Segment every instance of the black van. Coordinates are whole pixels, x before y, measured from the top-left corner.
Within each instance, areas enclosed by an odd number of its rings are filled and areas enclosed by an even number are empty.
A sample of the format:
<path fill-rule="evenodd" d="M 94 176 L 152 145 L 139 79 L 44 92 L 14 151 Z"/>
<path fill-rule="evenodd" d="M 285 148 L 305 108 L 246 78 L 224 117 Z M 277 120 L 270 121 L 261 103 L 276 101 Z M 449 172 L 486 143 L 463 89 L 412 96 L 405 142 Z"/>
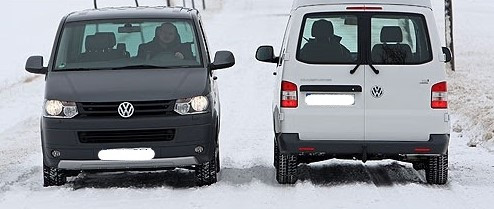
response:
<path fill-rule="evenodd" d="M 45 100 L 41 122 L 44 186 L 59 186 L 66 183 L 66 177 L 77 175 L 82 171 L 161 170 L 180 167 L 194 169 L 198 185 L 209 185 L 216 182 L 219 169 L 219 154 L 220 106 L 215 74 L 215 70 L 232 67 L 236 63 L 233 54 L 227 51 L 218 51 L 212 63 L 198 10 L 194 9 L 162 7 L 127 7 L 117 8 L 94 9 L 71 13 L 62 19 L 48 66 L 43 67 L 43 56 L 29 57 L 25 69 L 33 74 L 46 74 Z"/>

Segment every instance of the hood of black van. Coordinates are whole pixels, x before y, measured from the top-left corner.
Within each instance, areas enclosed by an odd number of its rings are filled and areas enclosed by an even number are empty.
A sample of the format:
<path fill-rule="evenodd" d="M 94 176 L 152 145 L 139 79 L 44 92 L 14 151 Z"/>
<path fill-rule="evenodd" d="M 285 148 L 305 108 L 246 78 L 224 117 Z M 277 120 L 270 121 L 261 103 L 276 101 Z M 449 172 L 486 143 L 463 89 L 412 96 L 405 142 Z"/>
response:
<path fill-rule="evenodd" d="M 55 99 L 63 101 L 86 102 L 103 102 L 126 101 L 144 101 L 171 100 L 183 98 L 187 98 L 207 94 L 209 89 L 208 74 L 207 69 L 150 69 L 128 70 L 103 70 L 81 71 L 68 71 L 50 72 L 46 79 L 45 99 Z"/>

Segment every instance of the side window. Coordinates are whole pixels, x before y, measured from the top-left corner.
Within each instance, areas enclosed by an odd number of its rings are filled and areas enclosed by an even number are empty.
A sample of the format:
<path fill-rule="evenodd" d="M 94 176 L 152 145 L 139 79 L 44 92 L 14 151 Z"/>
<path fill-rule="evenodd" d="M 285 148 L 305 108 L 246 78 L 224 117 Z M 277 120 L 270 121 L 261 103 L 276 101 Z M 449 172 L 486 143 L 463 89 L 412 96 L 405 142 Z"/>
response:
<path fill-rule="evenodd" d="M 425 24 L 425 18 L 420 16 L 396 15 L 374 15 L 371 20 L 371 48 L 372 62 L 376 64 L 393 64 L 397 65 L 414 64 L 418 64 L 425 63 L 432 60 L 432 54 L 426 25 Z"/>
<path fill-rule="evenodd" d="M 357 62 L 359 53 L 358 50 L 358 20 L 357 16 L 351 15 L 314 14 L 309 14 L 304 19 L 298 47 L 297 58 L 299 61 L 312 64 L 353 64 Z"/>

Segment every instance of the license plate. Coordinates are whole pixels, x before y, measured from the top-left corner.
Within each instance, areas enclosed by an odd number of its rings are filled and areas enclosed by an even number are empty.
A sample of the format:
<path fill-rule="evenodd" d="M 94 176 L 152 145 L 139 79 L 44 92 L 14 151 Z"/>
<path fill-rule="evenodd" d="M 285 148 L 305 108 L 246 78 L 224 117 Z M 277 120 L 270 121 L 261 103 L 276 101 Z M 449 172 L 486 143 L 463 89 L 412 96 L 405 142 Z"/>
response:
<path fill-rule="evenodd" d="M 307 94 L 305 98 L 305 101 L 307 105 L 312 106 L 351 106 L 355 105 L 355 95 L 347 94 Z"/>
<path fill-rule="evenodd" d="M 115 149 L 101 150 L 98 154 L 99 160 L 114 161 L 141 161 L 150 160 L 154 158 L 155 157 L 155 153 L 153 149 L 149 148 L 134 148 L 130 149 Z"/>

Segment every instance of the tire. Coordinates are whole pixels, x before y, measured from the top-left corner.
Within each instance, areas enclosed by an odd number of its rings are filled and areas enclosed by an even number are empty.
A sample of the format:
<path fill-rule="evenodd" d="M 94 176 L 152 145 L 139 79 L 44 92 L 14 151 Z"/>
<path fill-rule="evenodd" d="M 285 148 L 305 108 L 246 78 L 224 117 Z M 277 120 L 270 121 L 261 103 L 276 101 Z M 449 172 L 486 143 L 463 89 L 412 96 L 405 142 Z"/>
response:
<path fill-rule="evenodd" d="M 60 186 L 64 185 L 67 181 L 67 179 L 64 171 L 57 168 L 54 168 L 43 165 L 43 173 L 44 181 L 43 186 L 45 187 L 56 186 Z"/>
<path fill-rule="evenodd" d="M 215 164 L 216 169 L 216 173 L 219 174 L 221 170 L 220 157 L 219 151 L 219 147 L 215 148 L 218 150 L 216 150 L 217 154 L 216 152 L 216 158 L 215 156 L 216 160 L 216 166 Z"/>
<path fill-rule="evenodd" d="M 447 183 L 448 175 L 448 154 L 447 154 L 439 156 L 429 157 L 425 171 L 426 171 L 426 177 L 427 183 L 437 185 L 443 185 Z"/>
<path fill-rule="evenodd" d="M 198 165 L 195 168 L 196 184 L 198 186 L 206 186 L 211 185 L 217 182 L 218 176 L 218 164 L 217 164 L 219 160 L 219 152 L 218 148 L 216 148 L 215 153 L 212 159 L 209 161 L 205 163 Z"/>
<path fill-rule="evenodd" d="M 276 180 L 277 180 L 279 184 L 294 184 L 297 182 L 298 178 L 297 172 L 298 160 L 296 155 L 282 154 L 278 154 L 278 161 L 276 166 Z"/>
<path fill-rule="evenodd" d="M 274 155 L 273 164 L 275 168 L 278 168 L 279 160 L 279 148 L 278 143 L 276 138 L 275 136 L 274 143 Z"/>

